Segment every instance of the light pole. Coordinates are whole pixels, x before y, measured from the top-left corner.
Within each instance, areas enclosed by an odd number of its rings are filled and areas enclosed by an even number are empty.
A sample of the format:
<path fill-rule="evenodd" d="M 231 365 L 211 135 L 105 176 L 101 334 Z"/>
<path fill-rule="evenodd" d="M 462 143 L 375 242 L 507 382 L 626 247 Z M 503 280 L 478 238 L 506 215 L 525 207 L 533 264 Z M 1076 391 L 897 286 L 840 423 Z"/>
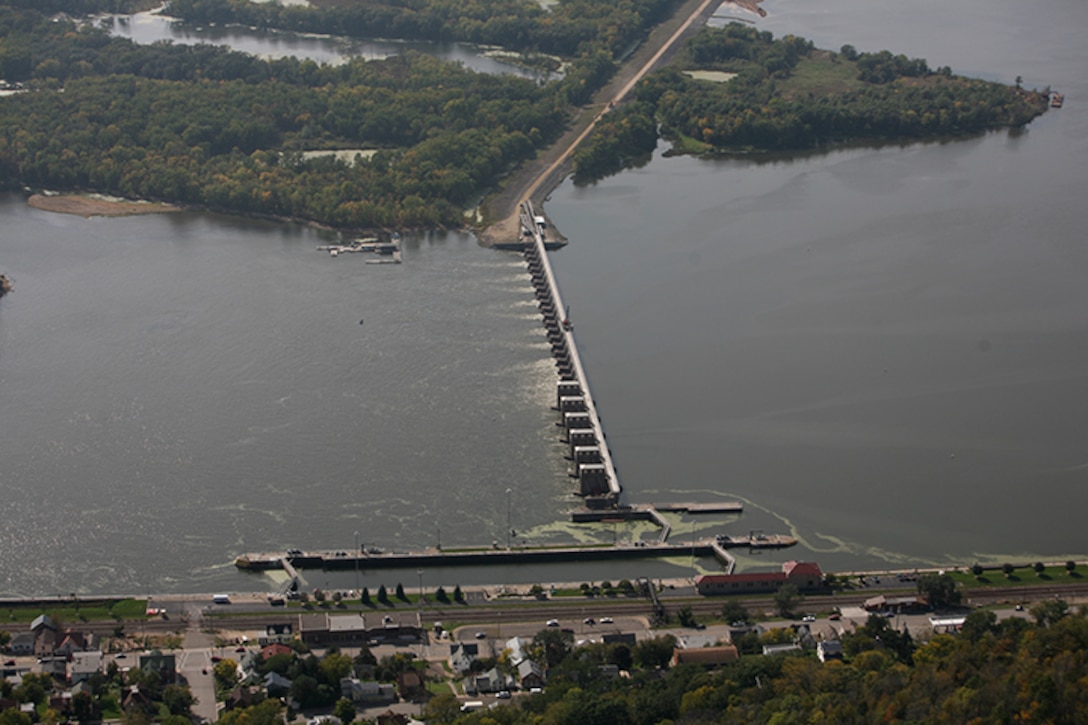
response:
<path fill-rule="evenodd" d="M 358 594 L 361 590 L 360 582 L 359 559 L 360 555 L 359 536 L 359 532 L 354 530 L 354 550 L 353 557 L 355 561 L 355 581 L 356 585 L 355 589 Z"/>
<path fill-rule="evenodd" d="M 423 593 L 423 586 L 422 584 L 423 570 L 418 568 L 417 573 L 419 583 L 419 587 L 418 608 L 421 614 L 424 594 Z"/>
<path fill-rule="evenodd" d="M 511 498 L 512 490 L 509 488 L 506 489 L 507 503 L 506 539 L 507 550 L 510 550 L 511 546 Z"/>

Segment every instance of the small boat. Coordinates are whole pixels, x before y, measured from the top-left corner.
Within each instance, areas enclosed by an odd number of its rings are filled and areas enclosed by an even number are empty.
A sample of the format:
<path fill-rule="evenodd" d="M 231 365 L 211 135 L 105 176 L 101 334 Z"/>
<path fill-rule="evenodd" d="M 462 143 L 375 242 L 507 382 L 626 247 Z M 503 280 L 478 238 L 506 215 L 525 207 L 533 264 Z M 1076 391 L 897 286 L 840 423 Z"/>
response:
<path fill-rule="evenodd" d="M 0 274 L 0 298 L 12 292 L 13 288 L 12 282 L 5 274 Z"/>
<path fill-rule="evenodd" d="M 1064 95 L 1060 93 L 1053 93 L 1051 98 L 1050 105 L 1053 108 L 1061 108 L 1063 104 L 1064 100 Z"/>

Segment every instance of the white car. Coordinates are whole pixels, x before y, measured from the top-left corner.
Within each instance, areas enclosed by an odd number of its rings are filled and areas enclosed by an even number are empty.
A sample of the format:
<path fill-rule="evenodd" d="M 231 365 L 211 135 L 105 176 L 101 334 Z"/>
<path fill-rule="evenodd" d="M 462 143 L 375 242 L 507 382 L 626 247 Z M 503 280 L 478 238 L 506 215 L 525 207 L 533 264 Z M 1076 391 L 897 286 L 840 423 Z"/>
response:
<path fill-rule="evenodd" d="M 546 626 L 551 627 L 558 627 L 560 622 L 556 619 L 551 619 L 546 622 Z"/>
<path fill-rule="evenodd" d="M 807 614 L 802 617 L 802 622 L 811 623 L 816 621 L 815 615 L 811 614 Z"/>
<path fill-rule="evenodd" d="M 601 617 L 600 620 L 599 620 L 601 624 L 612 624 L 614 621 L 612 617 Z"/>

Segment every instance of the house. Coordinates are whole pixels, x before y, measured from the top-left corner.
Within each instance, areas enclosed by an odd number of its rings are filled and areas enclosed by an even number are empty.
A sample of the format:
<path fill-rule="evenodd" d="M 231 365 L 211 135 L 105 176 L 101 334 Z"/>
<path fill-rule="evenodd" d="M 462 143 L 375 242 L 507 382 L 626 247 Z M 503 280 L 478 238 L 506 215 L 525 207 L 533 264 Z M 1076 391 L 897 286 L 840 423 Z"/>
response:
<path fill-rule="evenodd" d="M 458 672 L 463 673 L 468 672 L 471 668 L 472 663 L 479 657 L 479 646 L 475 643 L 451 643 L 448 661 L 451 668 Z"/>
<path fill-rule="evenodd" d="M 672 666 L 683 664 L 695 664 L 707 666 L 714 666 L 731 663 L 739 660 L 739 652 L 734 645 L 690 648 L 675 648 L 671 661 Z"/>
<path fill-rule="evenodd" d="M 96 645 L 94 635 L 74 631 L 68 628 L 61 639 L 61 643 L 54 648 L 54 654 L 63 656 L 69 659 L 76 652 L 84 652 L 92 649 L 96 649 Z"/>
<path fill-rule="evenodd" d="M 509 664 L 516 667 L 520 662 L 527 658 L 527 654 L 525 648 L 528 642 L 520 637 L 514 637 L 505 642 L 504 651 L 508 652 L 508 660 Z"/>
<path fill-rule="evenodd" d="M 33 655 L 36 635 L 33 631 L 27 631 L 14 635 L 9 644 L 9 649 L 11 654 L 17 656 Z"/>
<path fill-rule="evenodd" d="M 260 654 L 258 651 L 247 650 L 238 664 L 236 669 L 239 684 L 244 685 L 254 685 L 262 681 L 261 668 L 262 662 Z"/>
<path fill-rule="evenodd" d="M 31 627 L 31 631 L 34 635 L 33 653 L 39 657 L 48 656 L 53 654 L 56 638 L 55 627 L 48 615 L 42 614 L 33 620 Z"/>
<path fill-rule="evenodd" d="M 814 562 L 805 562 L 789 561 L 782 565 L 782 570 L 778 572 L 710 575 L 703 575 L 696 578 L 697 592 L 702 595 L 718 595 L 736 593 L 772 592 L 786 584 L 793 584 L 799 591 L 808 591 L 817 590 L 823 587 L 823 574 L 818 564 Z"/>
<path fill-rule="evenodd" d="M 867 599 L 862 606 L 866 611 L 873 612 L 911 614 L 918 614 L 928 612 L 930 608 L 927 599 L 914 595 L 910 596 L 888 597 L 881 595 Z"/>
<path fill-rule="evenodd" d="M 165 685 L 174 683 L 176 680 L 176 659 L 174 654 L 165 654 L 157 650 L 155 650 L 147 654 L 140 655 L 138 662 L 139 669 L 145 673 L 155 672 L 159 674 L 161 682 Z"/>
<path fill-rule="evenodd" d="M 417 670 L 412 667 L 398 674 L 397 679 L 397 691 L 402 699 L 408 701 L 412 700 L 424 694 L 425 690 L 425 685 L 422 674 Z"/>
<path fill-rule="evenodd" d="M 376 720 L 377 725 L 410 725 L 419 721 L 414 720 L 409 716 L 402 713 L 398 713 L 388 710 L 384 713 L 377 715 Z"/>
<path fill-rule="evenodd" d="M 254 688 L 242 686 L 238 686 L 233 689 L 224 702 L 224 710 L 228 710 L 245 708 L 257 703 L 261 697 Z"/>
<path fill-rule="evenodd" d="M 325 647 L 329 645 L 343 646 L 364 644 L 369 640 L 364 615 L 358 614 L 338 615 L 334 616 L 328 613 L 300 614 L 298 631 L 303 642 L 311 647 Z"/>
<path fill-rule="evenodd" d="M 374 681 L 363 681 L 353 678 L 342 678 L 341 683 L 341 693 L 343 697 L 357 703 L 390 703 L 396 700 L 395 686 L 391 684 L 385 684 Z"/>
<path fill-rule="evenodd" d="M 499 672 L 498 668 L 492 668 L 486 672 L 475 676 L 472 681 L 472 685 L 475 692 L 484 693 L 497 692 L 508 689 L 509 685 L 506 676 Z"/>
<path fill-rule="evenodd" d="M 293 655 L 293 650 L 285 644 L 279 642 L 275 642 L 262 646 L 261 651 L 262 658 L 266 660 L 279 655 Z"/>
<path fill-rule="evenodd" d="M 93 651 L 83 652 L 81 651 L 72 653 L 71 661 L 68 667 L 68 681 L 74 685 L 86 681 L 94 674 L 102 671 L 103 655 L 101 651 Z"/>
<path fill-rule="evenodd" d="M 293 638 L 293 626 L 289 623 L 281 624 L 268 624 L 265 629 L 265 633 L 258 638 L 258 643 L 261 647 L 274 643 L 289 643 Z"/>
<path fill-rule="evenodd" d="M 841 641 L 837 640 L 820 641 L 817 645 L 817 657 L 821 662 L 825 662 L 831 659 L 843 659 L 843 653 Z"/>
<path fill-rule="evenodd" d="M 133 686 L 129 688 L 122 701 L 122 709 L 127 711 L 131 709 L 146 710 L 151 707 L 152 703 L 149 697 L 141 691 L 138 686 Z"/>
<path fill-rule="evenodd" d="M 262 686 L 269 697 L 276 697 L 284 695 L 290 688 L 293 681 L 275 672 L 268 672 L 264 677 L 262 681 Z"/>
<path fill-rule="evenodd" d="M 522 689 L 526 690 L 543 687 L 545 683 L 545 674 L 542 668 L 530 659 L 524 659 L 517 667 L 517 674 L 519 685 Z"/>
<path fill-rule="evenodd" d="M 607 679 L 615 679 L 619 677 L 620 671 L 618 665 L 610 663 L 598 665 L 598 669 L 603 677 Z"/>

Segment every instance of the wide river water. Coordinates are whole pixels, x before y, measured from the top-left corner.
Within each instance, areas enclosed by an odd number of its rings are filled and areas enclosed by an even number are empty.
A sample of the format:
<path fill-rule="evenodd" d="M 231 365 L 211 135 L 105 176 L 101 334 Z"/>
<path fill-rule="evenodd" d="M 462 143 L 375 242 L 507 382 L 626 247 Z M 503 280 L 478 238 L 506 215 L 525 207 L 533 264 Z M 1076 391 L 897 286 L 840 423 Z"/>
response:
<path fill-rule="evenodd" d="M 1088 185 L 1088 83 L 1087 6 L 1077 0 L 826 1 L 768 0 L 760 28 L 809 37 L 822 47 L 889 48 L 962 73 L 1064 91 L 1067 102 L 1018 133 L 1001 132 L 955 141 L 854 148 L 764 159 L 707 161 L 656 155 L 649 164 L 582 189 L 564 182 L 545 207 L 572 244 L 552 257 L 623 484 L 631 501 L 744 500 L 743 518 L 680 520 L 675 536 L 755 529 L 795 532 L 803 543 L 792 551 L 742 559 L 742 566 L 813 557 L 829 570 L 1084 557 L 1080 528 L 1088 481 L 1088 257 L 1080 195 Z M 464 234 L 408 237 L 402 265 L 366 265 L 359 255 L 332 258 L 313 249 L 333 238 L 315 230 L 196 213 L 89 220 L 37 211 L 11 195 L 0 200 L 0 270 L 16 278 L 16 292 L 0 302 L 0 488 L 7 511 L 0 531 L 2 595 L 144 591 L 206 591 L 267 586 L 231 566 L 238 552 L 300 546 L 350 549 L 356 542 L 399 549 L 502 542 L 508 517 L 520 540 L 532 543 L 649 535 L 634 527 L 603 531 L 564 523 L 571 487 L 553 425 L 554 370 L 523 262 L 515 254 L 485 250 Z M 688 575 L 692 561 L 425 573 L 426 585 Z M 417 582 L 413 572 L 360 574 L 367 585 Z M 353 573 L 309 576 L 312 585 L 353 586 Z"/>

